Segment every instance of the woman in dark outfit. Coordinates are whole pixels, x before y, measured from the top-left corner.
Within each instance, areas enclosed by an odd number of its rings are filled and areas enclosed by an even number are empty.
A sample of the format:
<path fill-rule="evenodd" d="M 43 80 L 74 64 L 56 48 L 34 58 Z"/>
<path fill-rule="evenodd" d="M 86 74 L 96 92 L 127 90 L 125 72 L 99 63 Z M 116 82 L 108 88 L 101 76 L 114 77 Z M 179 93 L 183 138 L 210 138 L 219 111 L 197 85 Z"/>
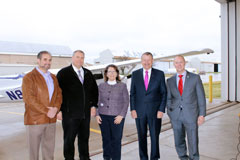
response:
<path fill-rule="evenodd" d="M 104 82 L 99 85 L 99 94 L 98 109 L 96 119 L 101 129 L 102 138 L 103 144 L 103 156 L 104 160 L 121 160 L 121 142 L 122 136 L 125 117 L 128 109 L 129 103 L 129 96 L 126 84 L 121 82 L 119 75 L 119 69 L 114 65 L 108 65 L 104 72 Z"/>

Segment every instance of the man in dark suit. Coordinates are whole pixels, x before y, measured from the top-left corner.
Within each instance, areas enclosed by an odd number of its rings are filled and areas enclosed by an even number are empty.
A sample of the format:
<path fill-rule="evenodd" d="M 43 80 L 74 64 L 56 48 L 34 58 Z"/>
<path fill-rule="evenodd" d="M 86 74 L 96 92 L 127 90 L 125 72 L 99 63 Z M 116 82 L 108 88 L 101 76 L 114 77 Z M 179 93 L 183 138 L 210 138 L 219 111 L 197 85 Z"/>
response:
<path fill-rule="evenodd" d="M 150 160 L 156 160 L 160 158 L 159 147 L 159 136 L 161 128 L 161 119 L 165 110 L 166 101 L 167 93 L 165 82 L 165 77 L 163 72 L 159 70 L 152 68 L 153 60 L 153 55 L 149 52 L 144 52 L 141 58 L 141 61 L 143 68 L 135 71 L 132 74 L 132 78 L 130 96 L 130 106 L 132 118 L 135 118 L 137 128 L 139 145 L 139 154 L 141 160 L 148 160 L 147 145 L 147 126 L 149 127 L 151 142 L 151 153 Z"/>
<path fill-rule="evenodd" d="M 94 77 L 91 72 L 87 69 L 83 67 L 84 61 L 84 52 L 80 50 L 76 50 L 73 54 L 72 59 L 72 63 L 71 65 L 60 70 L 57 75 L 60 87 L 61 87 L 63 96 L 63 102 L 61 108 L 61 113 L 57 114 L 60 120 L 62 117 L 62 123 L 64 134 L 64 154 L 65 160 L 74 160 L 74 142 L 77 135 L 78 135 L 78 147 L 80 160 L 89 160 L 89 145 L 88 147 L 90 124 L 90 110 L 92 116 L 95 116 L 98 98 L 98 88 Z"/>
<path fill-rule="evenodd" d="M 170 118 L 174 133 L 175 146 L 180 160 L 199 160 L 198 141 L 198 126 L 204 123 L 204 117 L 206 114 L 206 102 L 204 90 L 200 76 L 189 72 L 185 70 L 185 60 L 183 56 L 177 56 L 174 60 L 174 65 L 178 73 L 167 80 L 167 87 L 168 91 L 167 100 L 167 112 Z M 185 138 L 187 133 L 189 156 L 187 154 L 187 147 Z"/>

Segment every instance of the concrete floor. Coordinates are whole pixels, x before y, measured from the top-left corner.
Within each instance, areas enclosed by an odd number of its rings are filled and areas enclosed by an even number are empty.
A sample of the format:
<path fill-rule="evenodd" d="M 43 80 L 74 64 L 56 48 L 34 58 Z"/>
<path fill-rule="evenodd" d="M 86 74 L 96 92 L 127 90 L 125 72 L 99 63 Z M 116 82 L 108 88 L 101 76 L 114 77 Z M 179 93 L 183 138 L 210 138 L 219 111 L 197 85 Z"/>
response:
<path fill-rule="evenodd" d="M 238 133 L 238 126 L 239 122 L 238 113 L 240 113 L 240 104 L 237 105 L 213 114 L 207 116 L 205 124 L 201 126 L 199 130 L 200 142 L 200 149 L 201 159 L 206 160 L 229 160 L 237 155 L 237 147 L 239 134 Z M 24 103 L 12 103 L 10 104 L 0 104 L 0 160 L 28 160 L 28 153 L 26 140 L 25 127 L 23 124 Z M 135 124 L 134 120 L 130 118 L 130 113 L 129 111 L 125 123 L 124 134 L 122 142 L 124 144 L 122 148 L 122 160 L 132 160 L 139 159 L 138 154 L 138 145 Z M 177 160 L 177 155 L 174 146 L 172 129 L 171 129 L 161 133 L 160 138 L 161 159 L 166 160 Z M 102 149 L 101 136 L 99 132 L 99 128 L 94 118 L 91 122 L 91 131 L 89 144 L 91 157 L 92 160 L 99 160 L 103 158 L 101 153 Z M 63 137 L 61 122 L 57 122 L 56 144 L 55 151 L 55 159 L 59 160 L 63 159 L 62 149 L 63 143 L 62 137 Z M 167 122 L 169 117 L 164 116 L 163 122 Z M 215 106 L 209 103 L 208 108 L 214 107 Z M 216 100 L 214 104 L 221 103 Z M 76 151 L 76 159 L 78 157 Z"/>
<path fill-rule="evenodd" d="M 237 146 L 239 142 L 239 135 L 238 131 L 239 119 L 238 115 L 240 112 L 240 103 L 234 106 L 215 113 L 210 115 L 206 117 L 206 121 L 203 125 L 199 127 L 199 137 L 200 143 L 199 141 L 200 159 L 203 160 L 229 160 L 236 157 L 237 153 Z M 175 150 L 174 143 L 173 133 L 172 129 L 161 133 L 160 138 L 160 154 L 162 160 L 177 160 L 178 158 Z M 139 159 L 138 152 L 138 142 L 135 142 L 128 145 L 122 146 L 122 160 L 132 160 Z M 98 160 L 102 159 L 102 154 L 101 154 L 91 157 L 92 160 Z M 150 149 L 150 141 L 148 138 L 148 149 Z M 239 158 L 234 160 L 240 160 L 240 156 Z"/>
<path fill-rule="evenodd" d="M 25 127 L 23 123 L 24 117 L 23 118 L 24 112 L 24 103 L 0 103 L 0 160 L 4 159 L 5 160 L 19 160 L 19 157 L 21 157 L 20 160 L 28 160 L 28 149 L 26 141 L 26 136 Z M 100 130 L 95 118 L 92 118 L 91 123 L 90 137 L 89 144 L 90 155 L 94 155 L 98 154 L 102 152 L 102 142 L 101 137 Z M 130 117 L 130 113 L 128 113 L 126 120 L 124 131 L 123 143 L 128 143 L 137 140 L 135 124 L 135 121 Z M 55 155 L 55 159 L 59 160 L 63 158 L 63 133 L 62 128 L 61 121 L 58 121 L 57 124 L 56 138 Z M 78 157 L 77 148 L 76 149 L 76 158 Z"/>

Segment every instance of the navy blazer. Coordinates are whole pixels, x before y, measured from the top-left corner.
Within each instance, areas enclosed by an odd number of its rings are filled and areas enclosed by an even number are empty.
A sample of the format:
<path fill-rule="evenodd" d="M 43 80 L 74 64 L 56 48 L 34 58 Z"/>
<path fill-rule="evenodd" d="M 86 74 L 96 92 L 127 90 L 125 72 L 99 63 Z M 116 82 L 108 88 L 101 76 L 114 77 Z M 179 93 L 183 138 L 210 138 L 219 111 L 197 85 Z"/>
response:
<path fill-rule="evenodd" d="M 143 69 L 141 69 L 137 70 L 132 73 L 132 77 L 130 95 L 130 109 L 132 110 L 136 110 L 138 118 L 139 118 L 145 115 L 156 117 L 158 111 L 165 112 L 166 102 L 167 96 L 167 92 L 164 73 L 162 71 L 152 68 L 152 70 L 150 80 L 147 91 L 146 91 L 144 83 L 143 74 Z"/>

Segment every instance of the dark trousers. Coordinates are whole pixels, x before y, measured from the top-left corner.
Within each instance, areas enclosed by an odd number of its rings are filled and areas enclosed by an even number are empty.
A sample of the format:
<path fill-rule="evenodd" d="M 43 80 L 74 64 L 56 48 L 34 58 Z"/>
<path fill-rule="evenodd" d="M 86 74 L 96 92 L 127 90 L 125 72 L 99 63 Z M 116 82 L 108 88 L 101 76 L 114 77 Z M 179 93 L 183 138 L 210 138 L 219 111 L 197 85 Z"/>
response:
<path fill-rule="evenodd" d="M 147 140 L 147 126 L 149 127 L 151 143 L 151 155 L 150 159 L 153 160 L 157 160 L 160 158 L 159 147 L 159 138 L 161 127 L 161 119 L 157 119 L 157 117 L 153 117 L 143 116 L 145 117 L 137 118 L 136 119 L 136 123 L 138 135 L 139 149 L 140 159 L 143 160 L 148 160 Z"/>
<path fill-rule="evenodd" d="M 64 136 L 64 154 L 65 160 L 74 160 L 74 156 L 75 150 L 74 144 L 76 136 L 78 135 L 78 147 L 80 160 L 89 160 L 89 144 L 88 146 L 89 139 L 90 119 L 91 118 L 81 119 L 77 119 L 66 116 L 63 115 L 62 126 L 63 126 Z"/>
<path fill-rule="evenodd" d="M 116 160 L 120 160 L 121 158 L 121 142 L 123 130 L 124 123 L 125 119 L 123 118 L 120 124 L 114 124 L 114 118 L 117 116 L 100 115 L 101 119 L 102 119 L 102 123 L 99 125 L 101 129 L 102 138 L 103 146 L 103 158 L 107 160 L 111 160 L 109 159 Z"/>
<path fill-rule="evenodd" d="M 188 123 L 185 121 L 183 113 L 181 112 L 178 120 L 171 120 L 172 128 L 173 126 L 175 144 L 176 150 L 178 154 L 179 158 L 179 159 L 184 160 L 189 160 L 187 159 L 194 160 L 199 160 L 198 140 L 198 127 L 197 122 L 189 123 Z M 189 156 L 187 154 L 186 136 L 187 133 L 188 144 Z"/>

